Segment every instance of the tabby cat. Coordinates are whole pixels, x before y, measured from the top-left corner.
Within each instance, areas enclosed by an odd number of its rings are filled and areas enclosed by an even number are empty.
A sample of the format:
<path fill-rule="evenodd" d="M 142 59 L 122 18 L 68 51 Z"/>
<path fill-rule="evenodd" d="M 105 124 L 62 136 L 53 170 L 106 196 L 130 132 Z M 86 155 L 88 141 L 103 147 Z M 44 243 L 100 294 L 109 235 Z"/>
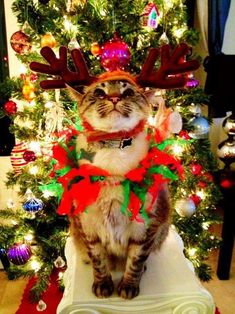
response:
<path fill-rule="evenodd" d="M 149 149 L 149 144 L 144 127 L 150 112 L 150 106 L 146 94 L 140 90 L 136 84 L 129 79 L 113 77 L 91 84 L 82 95 L 70 88 L 71 92 L 79 104 L 79 115 L 86 129 L 77 139 L 77 150 L 86 151 L 90 158 L 79 160 L 80 164 L 85 163 L 90 163 L 109 172 L 112 176 L 106 177 L 97 200 L 89 207 L 87 211 L 71 218 L 71 224 L 72 232 L 78 243 L 80 251 L 84 253 L 84 260 L 89 259 L 93 266 L 94 278 L 92 289 L 97 297 L 108 297 L 114 292 L 114 286 L 111 275 L 111 262 L 117 260 L 124 261 L 124 270 L 122 278 L 117 287 L 118 295 L 126 299 L 131 299 L 139 295 L 139 284 L 145 267 L 145 263 L 151 251 L 159 248 L 166 237 L 168 232 L 170 211 L 168 190 L 165 185 L 161 188 L 149 214 L 150 222 L 148 228 L 144 223 L 132 220 L 119 211 L 124 200 L 122 182 L 126 173 L 131 170 L 136 168 L 146 155 Z M 146 202 L 152 202 L 150 194 Z"/>

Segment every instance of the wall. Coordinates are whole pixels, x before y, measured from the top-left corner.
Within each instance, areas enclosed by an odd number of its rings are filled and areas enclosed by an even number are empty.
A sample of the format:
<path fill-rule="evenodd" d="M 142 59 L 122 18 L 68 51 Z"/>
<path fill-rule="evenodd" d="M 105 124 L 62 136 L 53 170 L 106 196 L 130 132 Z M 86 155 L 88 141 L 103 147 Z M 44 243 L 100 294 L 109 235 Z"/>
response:
<path fill-rule="evenodd" d="M 19 28 L 17 25 L 17 21 L 15 17 L 11 11 L 11 6 L 14 0 L 4 0 L 5 13 L 6 21 L 7 43 L 8 54 L 9 62 L 9 73 L 11 77 L 19 75 L 20 63 L 16 57 L 14 52 L 10 45 L 10 38 L 13 33 L 19 30 Z M 10 170 L 12 170 L 11 162 L 10 161 L 10 157 L 6 156 L 7 157 L 0 157 L 0 209 L 5 208 L 8 200 L 13 199 L 17 204 L 18 200 L 16 190 L 7 189 L 4 182 L 6 181 L 6 173 Z"/>

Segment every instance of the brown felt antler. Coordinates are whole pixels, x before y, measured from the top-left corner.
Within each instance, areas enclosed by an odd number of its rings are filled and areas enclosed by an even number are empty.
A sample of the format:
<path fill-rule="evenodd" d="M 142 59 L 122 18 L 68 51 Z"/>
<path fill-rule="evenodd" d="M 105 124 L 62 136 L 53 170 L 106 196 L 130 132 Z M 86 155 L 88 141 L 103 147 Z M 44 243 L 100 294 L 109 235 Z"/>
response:
<path fill-rule="evenodd" d="M 178 74 L 187 72 L 195 70 L 199 67 L 199 62 L 195 60 L 187 61 L 182 61 L 183 57 L 185 57 L 189 50 L 189 48 L 186 44 L 182 43 L 174 49 L 172 53 L 171 53 L 169 45 L 163 45 L 160 49 L 154 48 L 150 49 L 149 53 L 140 73 L 136 78 L 138 84 L 143 87 L 151 87 L 171 89 L 172 88 L 178 88 L 182 87 L 186 84 L 187 78 L 180 76 L 171 76 Z M 161 65 L 159 69 L 155 70 L 154 67 L 155 63 L 159 56 L 159 53 L 161 56 Z"/>
<path fill-rule="evenodd" d="M 84 59 L 80 50 L 79 49 L 75 49 L 71 51 L 72 58 L 77 72 L 72 71 L 68 69 L 67 60 L 67 48 L 62 46 L 59 50 L 59 58 L 57 58 L 55 54 L 51 48 L 47 47 L 43 47 L 41 50 L 41 54 L 49 64 L 43 64 L 36 62 L 32 62 L 30 65 L 30 69 L 34 71 L 55 76 L 59 76 L 62 78 L 60 79 L 44 80 L 40 82 L 41 88 L 46 89 L 65 88 L 67 84 L 72 86 L 75 85 L 89 85 L 93 82 L 97 80 L 97 78 L 90 75 L 88 70 Z"/>

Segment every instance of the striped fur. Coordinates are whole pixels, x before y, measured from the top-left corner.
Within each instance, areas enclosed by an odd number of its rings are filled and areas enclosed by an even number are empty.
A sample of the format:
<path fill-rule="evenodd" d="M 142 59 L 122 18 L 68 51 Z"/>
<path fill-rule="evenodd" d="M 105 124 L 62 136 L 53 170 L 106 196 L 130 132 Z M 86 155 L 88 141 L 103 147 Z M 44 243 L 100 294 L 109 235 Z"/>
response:
<path fill-rule="evenodd" d="M 137 167 L 148 151 L 148 143 L 145 132 L 143 131 L 133 138 L 132 145 L 122 150 L 118 148 L 101 148 L 97 145 L 88 146 L 85 134 L 78 138 L 77 147 L 78 151 L 82 148 L 94 152 L 93 164 L 110 172 L 112 176 L 106 179 L 96 202 L 89 206 L 86 212 L 71 218 L 71 232 L 76 240 L 78 248 L 83 257 L 84 261 L 92 263 L 94 275 L 93 291 L 97 297 L 108 297 L 113 293 L 114 289 L 110 271 L 116 265 L 123 267 L 123 276 L 117 288 L 118 293 L 121 297 L 130 299 L 138 295 L 141 276 L 144 271 L 145 263 L 151 251 L 159 248 L 166 237 L 168 231 L 170 212 L 169 197 L 167 187 L 163 185 L 150 214 L 150 224 L 148 228 L 142 223 L 131 221 L 119 211 L 124 199 L 122 187 L 119 183 L 124 180 L 125 173 Z M 85 120 L 96 130 L 108 132 L 126 131 L 131 130 L 142 120 L 147 119 L 149 112 L 149 105 L 144 95 L 128 82 L 118 81 L 99 83 L 91 89 L 82 97 L 79 111 L 81 118 Z M 146 202 L 151 202 L 150 194 Z M 81 163 L 88 163 L 88 160 L 82 160 Z"/>

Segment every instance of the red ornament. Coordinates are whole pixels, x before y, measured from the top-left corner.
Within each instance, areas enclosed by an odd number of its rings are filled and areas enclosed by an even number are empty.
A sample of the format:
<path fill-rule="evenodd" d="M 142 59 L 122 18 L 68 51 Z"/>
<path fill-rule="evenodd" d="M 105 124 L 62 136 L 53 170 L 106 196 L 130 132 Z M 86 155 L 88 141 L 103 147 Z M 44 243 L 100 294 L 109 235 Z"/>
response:
<path fill-rule="evenodd" d="M 37 81 L 38 77 L 39 76 L 35 73 L 31 73 L 29 77 L 30 81 L 34 83 Z"/>
<path fill-rule="evenodd" d="M 32 46 L 31 46 L 30 42 L 30 38 L 25 33 L 21 31 L 17 31 L 11 36 L 10 41 L 11 46 L 14 51 L 21 54 L 28 53 L 30 52 Z"/>
<path fill-rule="evenodd" d="M 194 202 L 196 206 L 201 202 L 201 200 L 200 196 L 196 195 L 198 194 L 194 194 L 190 196 L 190 199 Z"/>
<path fill-rule="evenodd" d="M 204 174 L 205 179 L 210 182 L 214 181 L 213 180 L 213 177 L 211 173 L 208 172 Z"/>
<path fill-rule="evenodd" d="M 27 162 L 31 162 L 36 160 L 36 156 L 34 151 L 28 150 L 26 150 L 23 154 L 23 159 Z"/>
<path fill-rule="evenodd" d="M 186 140 L 190 139 L 190 137 L 187 131 L 185 130 L 181 130 L 179 134 L 179 137 Z"/>
<path fill-rule="evenodd" d="M 129 48 L 127 44 L 123 41 L 115 34 L 113 39 L 112 39 L 104 44 L 101 49 L 101 63 L 103 67 L 104 67 L 106 71 L 125 70 L 126 66 L 129 64 L 131 56 Z"/>
<path fill-rule="evenodd" d="M 202 181 L 198 182 L 198 187 L 203 188 L 204 188 L 208 185 L 206 184 L 208 183 Z"/>
<path fill-rule="evenodd" d="M 4 104 L 3 107 L 6 113 L 10 115 L 12 115 L 16 113 L 17 111 L 17 105 L 14 101 L 10 100 Z"/>
<path fill-rule="evenodd" d="M 190 165 L 190 169 L 192 173 L 192 174 L 197 175 L 199 175 L 200 174 L 202 170 L 202 166 L 199 164 L 192 164 Z"/>

